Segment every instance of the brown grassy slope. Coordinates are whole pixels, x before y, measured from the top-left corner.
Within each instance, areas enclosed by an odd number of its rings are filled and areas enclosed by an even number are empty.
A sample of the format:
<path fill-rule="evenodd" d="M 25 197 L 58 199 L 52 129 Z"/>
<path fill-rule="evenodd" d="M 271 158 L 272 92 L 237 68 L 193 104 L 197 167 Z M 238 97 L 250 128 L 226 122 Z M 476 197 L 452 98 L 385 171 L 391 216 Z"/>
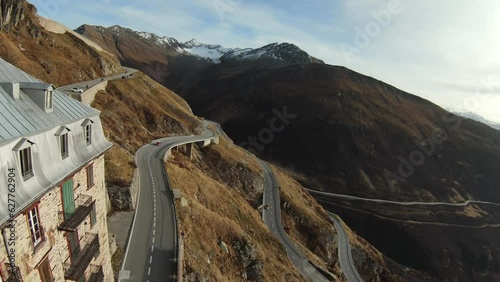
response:
<path fill-rule="evenodd" d="M 341 222 L 349 238 L 352 250 L 352 253 L 355 264 L 358 271 L 365 280 L 370 281 L 396 281 L 400 282 L 411 281 L 423 281 L 436 282 L 438 280 L 422 272 L 415 269 L 403 266 L 394 261 L 383 254 L 367 241 L 363 238 L 359 236 L 346 224 L 341 219 Z M 372 265 L 377 265 L 382 267 L 374 268 Z"/>
<path fill-rule="evenodd" d="M 267 229 L 263 223 L 260 214 L 251 204 L 257 200 L 249 196 L 244 190 L 257 190 L 262 189 L 262 175 L 256 170 L 257 166 L 254 159 L 240 150 L 236 150 L 223 139 L 221 144 L 208 147 L 196 152 L 196 160 L 191 161 L 181 153 L 174 152 L 167 165 L 167 169 L 172 186 L 182 191 L 183 201 L 189 206 L 183 206 L 181 201 L 176 201 L 180 230 L 185 236 L 185 263 L 186 275 L 202 277 L 214 281 L 245 281 L 244 276 L 247 271 L 238 256 L 235 246 L 240 242 L 257 246 L 257 255 L 254 260 L 263 264 L 262 274 L 265 281 L 305 281 L 287 258 L 285 250 L 273 235 Z M 221 241 L 226 243 L 229 250 L 228 255 L 217 245 Z M 206 165 L 214 168 L 211 170 L 205 170 Z"/>
<path fill-rule="evenodd" d="M 296 116 L 285 129 L 275 135 L 273 141 L 260 152 L 261 156 L 279 163 L 306 176 L 305 182 L 311 188 L 370 197 L 389 198 L 400 200 L 445 200 L 457 194 L 465 198 L 470 196 L 479 199 L 500 199 L 497 187 L 500 183 L 500 178 L 497 172 L 500 168 L 500 132 L 468 119 L 460 119 L 428 101 L 402 91 L 380 81 L 341 67 L 313 64 L 276 68 L 254 68 L 248 69 L 243 66 L 216 66 L 204 72 L 196 83 L 183 95 L 197 114 L 221 123 L 224 128 L 237 143 L 247 141 L 249 136 L 257 136 L 261 129 L 269 127 L 269 121 L 274 117 L 273 109 L 280 111 L 286 106 L 287 112 Z M 408 161 L 411 154 L 421 146 L 431 147 L 435 147 L 434 154 L 426 155 L 424 164 L 413 167 L 415 173 L 401 179 L 392 188 L 390 182 L 395 176 L 384 178 L 387 173 L 399 176 L 400 156 Z M 432 137 L 438 140 L 437 144 L 428 140 Z"/>
<path fill-rule="evenodd" d="M 274 170 L 280 186 L 281 202 L 283 211 L 282 215 L 285 228 L 287 232 L 295 242 L 299 242 L 303 251 L 307 252 L 311 260 L 318 265 L 323 267 L 325 263 L 329 270 L 335 273 L 340 273 L 341 269 L 338 260 L 338 243 L 336 233 L 327 213 L 316 201 L 299 183 L 289 176 L 275 167 Z M 417 277 L 423 281 L 429 278 L 411 269 L 405 268 L 392 261 L 387 262 L 384 255 L 362 238 L 356 235 L 348 226 L 344 224 L 344 228 L 350 239 L 351 246 L 353 247 L 353 255 L 359 272 L 366 281 L 405 281 Z"/>
<path fill-rule="evenodd" d="M 171 58 L 178 55 L 177 51 L 171 47 L 158 45 L 152 40 L 147 40 L 137 34 L 129 29 L 117 26 L 105 28 L 106 27 L 98 27 L 87 25 L 83 25 L 77 29 L 77 32 L 100 45 L 103 48 L 109 52 L 118 56 L 122 61 L 127 62 L 143 63 L 150 64 L 158 62 L 167 62 Z"/>
<path fill-rule="evenodd" d="M 307 252 L 313 262 L 322 267 L 331 269 L 335 273 L 340 273 L 340 267 L 338 263 L 337 245 L 338 245 L 336 232 L 332 224 L 329 222 L 327 214 L 321 206 L 294 180 L 276 168 L 273 169 L 279 184 L 282 210 L 283 226 L 294 242 L 299 242 L 303 252 Z"/>
<path fill-rule="evenodd" d="M 117 59 L 106 53 L 100 53 L 71 34 L 57 34 L 46 31 L 39 23 L 35 7 L 25 1 L 15 1 L 4 10 L 10 11 L 10 15 L 19 17 L 0 32 L 0 57 L 40 79 L 59 86 L 110 75 L 121 71 L 121 67 Z"/>
<path fill-rule="evenodd" d="M 209 60 L 187 54 L 179 53 L 177 48 L 179 43 L 174 40 L 167 44 L 155 36 L 147 39 L 142 37 L 132 30 L 118 26 L 106 27 L 83 25 L 76 30 L 76 31 L 85 37 L 95 42 L 109 52 L 116 55 L 123 65 L 135 68 L 140 70 L 162 84 L 175 91 L 182 85 L 189 87 L 190 78 L 196 76 L 198 72 L 214 64 Z"/>
<path fill-rule="evenodd" d="M 189 107 L 181 98 L 143 74 L 137 73 L 132 79 L 111 81 L 105 91 L 98 93 L 92 106 L 101 111 L 101 117 L 105 133 L 109 140 L 113 142 L 115 146 L 106 157 L 107 162 L 106 171 L 108 183 L 124 187 L 130 185 L 135 167 L 133 156 L 140 147 L 154 139 L 174 135 L 187 135 L 196 133 L 201 123 L 191 113 Z"/>
<path fill-rule="evenodd" d="M 283 131 L 275 134 L 273 141 L 261 152 L 262 157 L 275 161 L 300 175 L 301 182 L 309 187 L 333 192 L 404 201 L 453 201 L 470 198 L 496 202 L 500 202 L 500 145 L 500 132 L 472 120 L 458 118 L 436 105 L 377 80 L 341 67 L 316 65 L 299 65 L 283 68 L 226 69 L 222 66 L 207 71 L 199 83 L 191 88 L 186 98 L 196 113 L 212 120 L 219 121 L 235 142 L 246 141 L 249 136 L 256 136 L 262 128 L 269 128 L 269 121 L 273 116 L 273 108 L 280 110 L 286 106 L 288 113 L 297 115 Z M 380 205 L 371 205 L 361 213 L 341 206 L 333 199 L 327 209 L 339 214 L 350 226 L 387 256 L 402 264 L 428 273 L 444 280 L 462 279 L 466 281 L 486 281 L 499 271 L 498 251 L 500 247 L 496 229 L 487 227 L 479 232 L 474 229 L 403 223 L 382 219 L 369 214 L 380 214 Z M 411 155 L 418 164 L 418 153 L 424 145 L 428 149 L 435 147 L 435 151 L 425 158 L 424 164 L 413 166 L 412 173 L 401 165 L 404 158 L 408 163 Z M 415 211 L 419 221 L 447 221 L 449 216 L 433 212 L 429 214 L 427 208 Z M 393 188 L 390 184 L 392 177 L 385 178 L 386 172 L 398 176 L 400 167 L 407 173 Z M 401 214 L 401 207 L 384 205 L 384 209 L 393 214 Z M 433 134 L 438 128 L 445 137 L 442 141 L 440 134 Z M 429 141 L 432 136 L 440 142 Z M 475 218 L 466 224 L 478 222 Z"/>
<path fill-rule="evenodd" d="M 222 137 L 221 144 L 202 149 L 197 152 L 195 160 L 191 161 L 181 154 L 174 154 L 167 164 L 168 171 L 172 187 L 180 189 L 189 206 L 184 208 L 181 202 L 177 200 L 178 214 L 181 229 L 186 235 L 186 268 L 191 271 L 194 269 L 203 276 L 218 281 L 237 281 L 238 273 L 242 268 L 234 254 L 224 255 L 217 245 L 219 239 L 227 243 L 230 250 L 236 240 L 250 241 L 258 246 L 259 258 L 264 261 L 263 274 L 265 281 L 293 281 L 292 277 L 298 277 L 295 269 L 291 266 L 281 245 L 262 222 L 261 215 L 256 209 L 262 202 L 263 177 L 261 169 L 254 156 L 235 146 Z M 324 219 L 324 212 L 311 197 L 304 198 L 304 192 L 296 192 L 293 202 L 300 206 L 300 211 L 304 213 L 303 218 L 312 223 L 311 228 L 319 228 L 319 232 L 332 239 L 330 245 L 318 246 L 317 251 L 323 247 L 332 249 L 325 252 L 334 253 L 327 261 L 302 247 L 309 259 L 324 269 L 329 265 L 336 265 L 335 231 Z M 342 277 L 338 267 L 334 267 L 330 270 L 338 277 Z M 220 273 L 217 266 L 222 264 L 229 272 Z M 200 259 L 201 254 L 210 258 L 211 264 L 207 265 L 204 258 Z M 296 237 L 301 238 L 303 230 L 294 230 Z M 288 220 L 294 226 L 299 224 L 294 217 Z M 280 180 L 291 181 L 287 176 L 281 175 Z M 303 242 L 297 239 L 296 243 Z"/>

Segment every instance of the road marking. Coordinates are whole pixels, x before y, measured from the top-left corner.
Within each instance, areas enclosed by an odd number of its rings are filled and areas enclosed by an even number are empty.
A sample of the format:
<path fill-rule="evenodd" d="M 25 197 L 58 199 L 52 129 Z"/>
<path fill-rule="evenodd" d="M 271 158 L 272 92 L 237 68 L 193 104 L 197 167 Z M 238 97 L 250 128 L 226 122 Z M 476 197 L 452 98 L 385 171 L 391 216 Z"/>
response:
<path fill-rule="evenodd" d="M 137 219 L 137 211 L 134 215 L 131 234 L 130 235 L 130 239 L 127 244 L 127 248 L 124 261 L 122 265 L 122 271 L 120 271 L 119 278 L 120 280 L 125 279 L 129 279 L 122 276 L 130 276 L 130 270 L 124 270 L 128 255 L 128 251 L 130 250 L 130 245 L 132 240 L 135 227 L 135 222 Z M 158 150 L 154 150 L 149 153 L 147 158 L 151 179 L 153 194 L 154 198 L 156 198 L 156 190 L 154 174 L 153 175 L 151 161 L 152 153 Z M 210 140 L 211 142 L 213 138 L 203 138 L 199 140 L 198 139 L 184 142 L 180 142 L 177 146 L 189 143 L 194 143 L 196 142 Z M 140 202 L 141 189 L 146 187 L 139 187 L 138 198 L 138 203 L 136 209 L 136 211 L 140 210 L 139 206 Z M 135 156 L 136 164 L 138 161 L 138 156 L 141 151 L 147 147 L 144 146 L 136 152 Z M 151 246 L 151 252 L 155 251 L 154 250 L 155 236 L 152 239 L 153 246 Z M 153 221 L 156 222 L 156 204 L 155 206 Z M 214 132 L 214 137 L 217 137 L 219 135 Z M 148 275 L 150 275 L 151 267 L 148 270 Z M 172 209 L 174 209 L 174 203 L 172 203 Z M 145 281 L 149 282 L 149 278 Z"/>
<path fill-rule="evenodd" d="M 141 191 L 140 186 L 138 190 L 137 203 L 136 212 L 134 212 L 134 215 L 132 224 L 131 228 L 130 237 L 127 243 L 126 250 L 123 262 L 121 272 L 124 271 L 127 273 L 124 269 L 125 267 L 128 256 L 128 254 L 133 236 L 135 227 L 135 223 L 137 218 L 137 211 L 139 210 L 140 200 Z M 139 152 L 140 152 L 142 148 L 136 152 L 134 159 L 135 158 L 136 164 L 137 162 L 137 156 Z M 152 153 L 151 151 L 147 159 L 150 159 Z M 127 278 L 119 278 L 119 282 L 123 279 L 129 279 Z M 130 271 L 128 271 L 128 276 L 130 275 Z"/>
<path fill-rule="evenodd" d="M 149 261 L 150 265 L 152 262 L 152 258 L 153 260 L 152 254 L 150 257 L 150 263 Z"/>
<path fill-rule="evenodd" d="M 155 229 L 153 229 L 153 237 L 155 234 Z"/>
<path fill-rule="evenodd" d="M 156 222 L 154 220 L 153 225 L 154 229 L 156 226 Z"/>
<path fill-rule="evenodd" d="M 127 279 L 130 279 L 130 270 L 121 270 L 119 273 L 119 280 L 125 279 L 129 280 Z"/>

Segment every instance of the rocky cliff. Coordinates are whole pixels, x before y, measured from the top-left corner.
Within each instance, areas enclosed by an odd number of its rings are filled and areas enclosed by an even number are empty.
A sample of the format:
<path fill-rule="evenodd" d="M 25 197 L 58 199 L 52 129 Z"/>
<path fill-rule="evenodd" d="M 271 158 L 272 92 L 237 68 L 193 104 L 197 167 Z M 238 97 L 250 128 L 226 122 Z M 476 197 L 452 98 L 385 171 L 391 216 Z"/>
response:
<path fill-rule="evenodd" d="M 70 33 L 58 34 L 47 31 L 40 23 L 36 8 L 24 0 L 0 0 L 0 56 L 6 60 L 40 79 L 51 82 L 58 86 L 64 85 L 117 73 L 122 69 L 117 59 L 112 55 L 98 51 Z"/>
<path fill-rule="evenodd" d="M 20 23 L 26 19 L 25 14 L 25 9 L 34 9 L 33 5 L 30 5 L 23 1 L 13 0 L 0 0 L 0 31 L 6 31 L 11 32 L 12 30 L 20 25 Z"/>

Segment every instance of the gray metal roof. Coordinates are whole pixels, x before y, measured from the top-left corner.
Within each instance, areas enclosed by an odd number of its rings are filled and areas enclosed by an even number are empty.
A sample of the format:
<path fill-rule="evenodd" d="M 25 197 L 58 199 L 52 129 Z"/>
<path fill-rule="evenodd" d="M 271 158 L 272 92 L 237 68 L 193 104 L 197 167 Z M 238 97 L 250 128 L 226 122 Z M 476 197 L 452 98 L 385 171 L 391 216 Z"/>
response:
<path fill-rule="evenodd" d="M 0 226 L 6 223 L 11 215 L 8 204 L 15 198 L 15 216 L 19 216 L 28 207 L 64 180 L 104 153 L 112 146 L 104 135 L 98 111 L 75 100 L 56 90 L 53 94 L 53 111 L 48 113 L 40 107 L 40 101 L 35 102 L 21 90 L 30 91 L 37 89 L 42 90 L 51 89 L 51 85 L 41 82 L 10 64 L 0 58 L 0 173 L 0 217 Z M 33 176 L 28 179 L 23 179 L 19 172 L 20 166 L 18 150 L 26 145 L 31 147 Z M 62 158 L 56 136 L 66 131 L 69 135 L 68 142 L 69 156 Z M 7 173 L 8 169 L 15 169 L 15 190 L 12 194 L 8 189 L 3 189 L 10 180 Z M 88 145 L 82 123 L 92 119 L 93 127 L 91 134 L 92 142 Z M 18 87 L 11 87 L 13 83 L 19 83 L 20 88 L 19 98 L 15 99 Z M 31 97 L 39 100 L 41 96 L 31 93 Z"/>
<path fill-rule="evenodd" d="M 52 128 L 77 120 L 87 117 L 93 117 L 99 115 L 98 111 L 75 100 L 56 90 L 53 95 L 53 112 L 47 113 L 37 106 L 21 89 L 20 94 L 20 99 L 16 100 L 12 97 L 0 86 L 0 144 L 6 141 L 28 135 L 40 133 Z M 39 88 L 47 88 L 51 85 L 42 82 L 26 73 L 0 58 L 0 82 L 28 84 L 32 87 L 37 87 L 32 83 L 39 84 Z"/>

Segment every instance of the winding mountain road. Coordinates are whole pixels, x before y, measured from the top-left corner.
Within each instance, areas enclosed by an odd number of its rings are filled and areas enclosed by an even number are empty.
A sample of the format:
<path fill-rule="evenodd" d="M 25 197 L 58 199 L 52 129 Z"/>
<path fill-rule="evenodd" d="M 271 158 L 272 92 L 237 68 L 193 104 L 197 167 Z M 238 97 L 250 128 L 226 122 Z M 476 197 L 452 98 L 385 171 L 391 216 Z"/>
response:
<path fill-rule="evenodd" d="M 365 198 L 347 195 L 331 193 L 314 190 L 310 189 L 305 189 L 312 194 L 328 196 L 341 199 L 350 200 L 355 200 L 371 202 L 383 204 L 392 204 L 406 206 L 420 205 L 427 206 L 448 206 L 463 207 L 467 206 L 471 204 L 478 204 L 498 206 L 500 207 L 500 204 L 498 203 L 484 201 L 470 200 L 460 203 L 435 202 L 404 202 L 387 200 L 379 199 Z"/>
<path fill-rule="evenodd" d="M 353 260 L 351 246 L 349 242 L 349 238 L 346 233 L 343 226 L 340 221 L 337 215 L 329 212 L 330 218 L 334 224 L 338 234 L 338 252 L 339 260 L 341 267 L 342 271 L 349 282 L 363 282 L 364 280 L 358 272 Z"/>
<path fill-rule="evenodd" d="M 135 73 L 139 71 L 133 68 L 123 67 L 126 70 L 122 73 L 107 77 L 86 81 L 64 86 L 58 87 L 58 90 L 64 91 L 72 94 L 72 90 L 74 88 L 80 89 L 85 92 L 86 91 L 90 88 L 91 88 L 104 81 L 110 81 L 123 79 L 123 77 L 128 78 Z M 78 93 L 73 93 L 74 94 L 80 94 Z"/>
<path fill-rule="evenodd" d="M 285 248 L 289 258 L 291 261 L 304 276 L 310 281 L 328 281 L 304 256 L 289 239 L 285 231 L 284 231 L 281 219 L 281 211 L 279 191 L 278 183 L 274 174 L 268 164 L 262 161 L 261 160 L 261 165 L 264 172 L 264 206 L 268 205 L 269 209 L 263 208 L 262 216 L 265 224 L 276 237 L 281 241 Z"/>
<path fill-rule="evenodd" d="M 176 217 L 173 194 L 168 182 L 168 178 L 163 161 L 165 154 L 174 147 L 185 144 L 206 141 L 212 142 L 218 134 L 207 129 L 202 135 L 192 136 L 172 137 L 156 140 L 152 144 L 144 145 L 136 154 L 136 163 L 138 167 L 140 176 L 140 185 L 136 210 L 127 244 L 125 256 L 119 276 L 119 281 L 155 282 L 177 281 L 177 259 L 178 241 Z M 161 142 L 160 146 L 153 145 L 156 141 Z"/>

